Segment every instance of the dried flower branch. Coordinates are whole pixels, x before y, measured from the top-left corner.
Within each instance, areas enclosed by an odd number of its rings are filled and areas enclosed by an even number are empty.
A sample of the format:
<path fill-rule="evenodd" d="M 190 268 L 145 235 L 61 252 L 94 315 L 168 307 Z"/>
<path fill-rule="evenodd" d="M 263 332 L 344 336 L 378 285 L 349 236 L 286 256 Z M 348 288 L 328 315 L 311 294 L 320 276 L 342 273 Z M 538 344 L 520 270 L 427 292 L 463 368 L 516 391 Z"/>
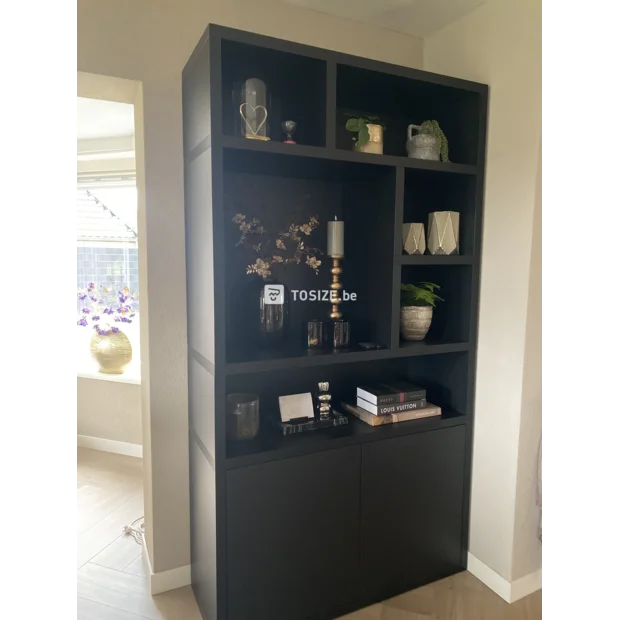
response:
<path fill-rule="evenodd" d="M 264 279 L 270 276 L 272 266 L 279 264 L 300 264 L 305 256 L 305 263 L 318 274 L 321 263 L 317 256 L 323 254 L 320 249 L 312 247 L 307 247 L 302 239 L 302 235 L 308 238 L 319 225 L 319 221 L 316 216 L 312 216 L 307 223 L 299 225 L 291 223 L 287 229 L 279 233 L 274 239 L 270 239 L 260 220 L 253 218 L 248 221 L 246 214 L 238 213 L 231 219 L 238 227 L 241 235 L 235 246 L 242 245 L 248 247 L 255 253 L 260 255 L 254 262 L 247 267 L 247 274 L 256 274 Z"/>

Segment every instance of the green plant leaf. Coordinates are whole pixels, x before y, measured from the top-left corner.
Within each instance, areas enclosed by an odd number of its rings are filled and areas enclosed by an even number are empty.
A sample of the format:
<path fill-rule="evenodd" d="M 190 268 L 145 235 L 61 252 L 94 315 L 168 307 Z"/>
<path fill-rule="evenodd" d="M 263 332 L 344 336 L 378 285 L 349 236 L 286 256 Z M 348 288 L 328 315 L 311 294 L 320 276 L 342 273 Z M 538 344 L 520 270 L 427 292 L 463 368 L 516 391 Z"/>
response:
<path fill-rule="evenodd" d="M 368 143 L 369 141 L 369 134 L 368 130 L 367 125 L 365 122 L 361 122 L 363 123 L 360 123 L 359 134 L 359 143 L 360 145 L 364 145 Z"/>
<path fill-rule="evenodd" d="M 345 126 L 347 130 L 354 132 L 358 132 L 359 130 L 360 122 L 358 118 L 350 118 L 352 119 L 348 119 Z"/>
<path fill-rule="evenodd" d="M 442 287 L 434 283 L 428 282 L 421 282 L 420 285 L 430 291 L 438 290 Z"/>
<path fill-rule="evenodd" d="M 426 133 L 434 136 L 439 140 L 440 146 L 440 159 L 444 162 L 449 162 L 449 150 L 448 141 L 437 120 L 425 120 L 420 127 L 420 133 Z"/>
<path fill-rule="evenodd" d="M 445 301 L 433 292 L 441 287 L 437 284 L 426 282 L 422 282 L 417 284 L 401 284 L 401 306 L 430 306 L 435 307 L 436 301 Z"/>

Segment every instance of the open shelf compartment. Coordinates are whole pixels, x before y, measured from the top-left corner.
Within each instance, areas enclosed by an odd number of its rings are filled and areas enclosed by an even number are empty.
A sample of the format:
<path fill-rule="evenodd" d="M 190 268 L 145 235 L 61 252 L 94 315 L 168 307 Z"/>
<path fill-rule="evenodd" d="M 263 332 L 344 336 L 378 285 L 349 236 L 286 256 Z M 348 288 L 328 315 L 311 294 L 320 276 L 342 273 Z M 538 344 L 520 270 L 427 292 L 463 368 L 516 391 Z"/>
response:
<path fill-rule="evenodd" d="M 259 78 L 266 84 L 269 97 L 267 108 L 268 135 L 272 141 L 283 142 L 286 138 L 280 124 L 285 120 L 292 120 L 298 123 L 293 139 L 299 144 L 325 147 L 326 130 L 326 61 L 281 51 L 227 40 L 222 40 L 222 118 L 223 134 L 231 136 L 240 136 L 239 128 L 242 121 L 234 94 L 235 88 L 249 78 Z"/>
<path fill-rule="evenodd" d="M 424 120 L 437 120 L 448 139 L 450 150 L 450 160 L 457 163 L 477 165 L 479 161 L 479 145 L 478 134 L 481 99 L 479 92 L 458 89 L 435 83 L 343 64 L 338 64 L 337 72 L 336 146 L 341 149 L 351 149 L 353 134 L 345 129 L 346 113 L 379 116 L 378 123 L 384 125 L 384 154 L 407 157 L 406 143 L 408 124 L 420 125 Z"/>
<path fill-rule="evenodd" d="M 443 344 L 468 343 L 470 338 L 471 320 L 471 290 L 472 268 L 467 265 L 403 265 L 401 269 L 401 282 L 405 284 L 415 284 L 419 282 L 432 282 L 438 284 L 440 288 L 437 292 L 444 301 L 438 301 L 433 311 L 433 319 L 428 333 L 423 343 L 427 346 L 437 346 Z M 407 341 L 400 338 L 400 348 L 413 349 L 420 347 L 421 343 L 416 341 Z"/>
<path fill-rule="evenodd" d="M 224 153 L 224 216 L 226 235 L 226 295 L 227 337 L 226 360 L 229 364 L 260 360 L 307 356 L 307 321 L 316 318 L 328 325 L 331 306 L 328 301 L 302 300 L 299 292 L 330 290 L 332 261 L 327 255 L 320 255 L 321 264 L 318 275 L 305 264 L 292 264 L 273 271 L 273 276 L 289 290 L 290 323 L 288 340 L 278 349 L 266 352 L 244 332 L 255 314 L 261 282 L 257 276 L 247 276 L 247 268 L 257 256 L 246 248 L 236 245 L 241 233 L 232 219 L 239 213 L 258 218 L 270 234 L 287 228 L 292 223 L 301 224 L 314 215 L 319 219 L 319 226 L 307 239 L 307 245 L 325 250 L 327 241 L 327 222 L 335 217 L 345 222 L 345 255 L 341 280 L 345 291 L 356 294 L 355 301 L 342 302 L 340 308 L 350 325 L 352 351 L 362 341 L 377 341 L 389 346 L 391 342 L 393 248 L 396 171 L 390 167 L 305 157 L 290 157 L 280 154 L 248 150 L 226 149 Z"/>
<path fill-rule="evenodd" d="M 429 214 L 436 211 L 453 211 L 459 213 L 459 254 L 470 259 L 473 254 L 475 245 L 476 177 L 467 175 L 444 175 L 430 171 L 411 169 L 405 169 L 405 188 L 403 218 L 403 223 L 423 223 L 425 229 L 428 254 L 428 226 Z M 449 264 L 452 258 L 456 263 L 460 262 L 457 255 L 446 257 L 436 256 L 437 261 L 443 260 Z M 413 256 L 411 262 L 416 262 Z"/>
<path fill-rule="evenodd" d="M 227 467 L 237 467 L 288 456 L 419 432 L 465 423 L 467 416 L 467 352 L 420 358 L 405 358 L 352 363 L 320 368 L 294 369 L 284 370 L 276 376 L 255 373 L 226 377 L 226 392 L 256 393 L 260 400 L 260 432 L 254 440 L 227 441 L 226 455 Z M 442 407 L 442 416 L 421 419 L 375 427 L 370 426 L 347 413 L 340 405 L 343 400 L 355 404 L 357 386 L 391 380 L 396 378 L 407 379 L 426 388 L 428 402 Z M 349 417 L 349 425 L 315 431 L 283 438 L 275 424 L 279 418 L 278 396 L 315 391 L 318 381 L 328 381 L 336 409 Z"/>

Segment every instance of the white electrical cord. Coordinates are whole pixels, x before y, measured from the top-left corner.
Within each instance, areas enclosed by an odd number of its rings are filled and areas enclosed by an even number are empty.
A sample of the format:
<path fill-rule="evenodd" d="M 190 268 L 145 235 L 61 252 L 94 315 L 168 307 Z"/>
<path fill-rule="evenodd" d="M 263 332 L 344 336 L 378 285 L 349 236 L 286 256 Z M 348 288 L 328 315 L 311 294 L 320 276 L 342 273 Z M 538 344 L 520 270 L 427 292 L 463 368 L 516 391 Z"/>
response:
<path fill-rule="evenodd" d="M 142 545 L 145 530 L 144 521 L 144 517 L 140 517 L 133 522 L 129 525 L 124 525 L 123 531 L 126 536 L 132 536 L 136 542 L 138 544 Z"/>

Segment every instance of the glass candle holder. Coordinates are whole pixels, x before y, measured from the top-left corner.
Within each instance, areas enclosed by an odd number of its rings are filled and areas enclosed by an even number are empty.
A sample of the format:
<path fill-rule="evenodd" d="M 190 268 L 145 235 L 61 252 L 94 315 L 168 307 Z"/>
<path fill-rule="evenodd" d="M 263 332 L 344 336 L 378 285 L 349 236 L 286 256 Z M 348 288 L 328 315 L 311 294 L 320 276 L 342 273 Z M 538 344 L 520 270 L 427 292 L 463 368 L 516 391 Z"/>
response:
<path fill-rule="evenodd" d="M 323 323 L 316 319 L 312 319 L 314 320 L 309 321 L 307 327 L 307 345 L 308 349 L 318 349 L 322 348 L 323 344 Z"/>
<path fill-rule="evenodd" d="M 341 319 L 333 321 L 333 349 L 341 349 L 349 347 L 349 323 Z"/>
<path fill-rule="evenodd" d="M 235 393 L 227 395 L 227 413 L 226 417 L 227 437 L 232 440 L 241 440 L 252 439 L 258 434 L 259 428 L 259 398 L 256 394 L 246 393 Z"/>

